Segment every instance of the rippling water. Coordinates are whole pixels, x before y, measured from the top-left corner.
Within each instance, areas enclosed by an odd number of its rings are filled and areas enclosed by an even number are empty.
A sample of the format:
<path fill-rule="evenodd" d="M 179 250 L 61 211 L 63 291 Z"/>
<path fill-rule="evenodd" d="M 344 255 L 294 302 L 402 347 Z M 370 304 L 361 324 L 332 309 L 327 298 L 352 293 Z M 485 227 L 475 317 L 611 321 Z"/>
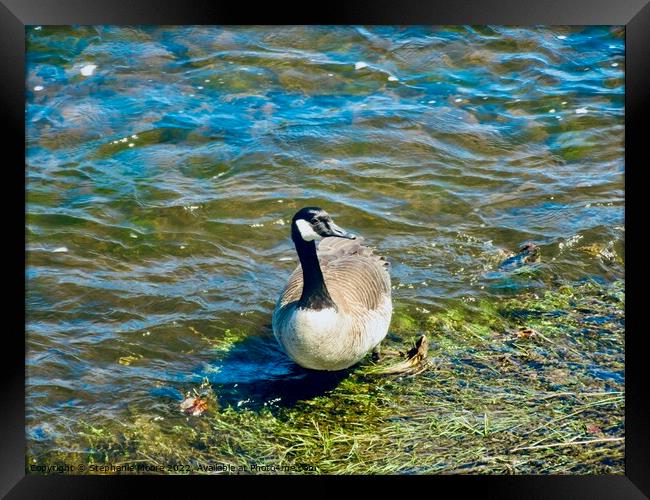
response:
<path fill-rule="evenodd" d="M 343 227 L 363 235 L 391 261 L 395 311 L 441 311 L 454 302 L 501 296 L 587 278 L 607 281 L 623 278 L 624 39 L 621 28 L 595 27 L 515 28 L 507 27 L 94 27 L 28 27 L 27 82 L 27 251 L 28 433 L 31 442 L 52 440 L 55 422 L 95 414 L 119 419 L 143 409 L 166 413 L 178 410 L 168 404 L 185 387 L 206 377 L 221 387 L 224 400 L 234 405 L 269 402 L 278 385 L 300 380 L 301 372 L 277 351 L 268 326 L 274 302 L 296 259 L 289 237 L 289 218 L 303 205 L 320 205 Z M 530 241 L 540 246 L 542 258 L 525 277 L 497 269 L 506 252 Z M 243 336 L 247 340 L 227 350 L 228 339 Z"/>

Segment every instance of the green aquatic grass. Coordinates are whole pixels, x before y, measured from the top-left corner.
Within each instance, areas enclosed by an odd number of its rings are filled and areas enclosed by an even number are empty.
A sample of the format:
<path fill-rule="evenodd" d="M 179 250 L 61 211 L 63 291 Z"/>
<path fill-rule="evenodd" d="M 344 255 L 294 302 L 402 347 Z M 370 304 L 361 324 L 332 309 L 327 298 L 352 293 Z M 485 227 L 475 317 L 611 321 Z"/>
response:
<path fill-rule="evenodd" d="M 169 473 L 214 473 L 215 465 L 231 467 L 229 473 L 399 474 L 404 473 L 542 474 L 623 474 L 624 426 L 623 348 L 624 288 L 621 282 L 606 286 L 591 282 L 513 298 L 469 304 L 419 318 L 398 310 L 387 348 L 406 349 L 416 329 L 430 338 L 431 369 L 415 377 L 373 375 L 370 360 L 356 369 L 332 391 L 289 407 L 266 407 L 258 411 L 219 406 L 218 388 L 204 386 L 210 409 L 200 417 L 179 415 L 175 419 L 140 413 L 120 422 L 91 420 L 67 422 L 79 440 L 60 444 L 59 451 L 30 451 L 27 464 L 74 464 L 158 467 Z M 239 333 L 233 330 L 215 349 L 229 349 Z M 251 470 L 252 463 L 266 468 Z"/>

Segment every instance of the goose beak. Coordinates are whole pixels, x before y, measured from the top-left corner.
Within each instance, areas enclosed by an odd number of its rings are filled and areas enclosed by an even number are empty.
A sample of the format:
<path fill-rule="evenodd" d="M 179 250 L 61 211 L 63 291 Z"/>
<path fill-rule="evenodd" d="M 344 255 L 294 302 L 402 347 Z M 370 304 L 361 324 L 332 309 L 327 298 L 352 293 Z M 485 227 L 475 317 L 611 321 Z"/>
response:
<path fill-rule="evenodd" d="M 339 237 L 341 238 L 352 239 L 352 240 L 356 239 L 356 235 L 347 232 L 332 222 L 331 221 L 329 225 L 330 227 L 330 234 L 326 235 L 328 236 Z"/>

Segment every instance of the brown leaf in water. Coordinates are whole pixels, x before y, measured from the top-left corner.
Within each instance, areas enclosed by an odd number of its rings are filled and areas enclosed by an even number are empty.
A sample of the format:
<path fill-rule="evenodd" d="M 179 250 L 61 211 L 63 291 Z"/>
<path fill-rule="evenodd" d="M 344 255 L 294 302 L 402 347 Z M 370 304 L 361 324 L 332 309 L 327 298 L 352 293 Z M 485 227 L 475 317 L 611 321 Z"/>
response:
<path fill-rule="evenodd" d="M 207 409 L 208 405 L 207 401 L 197 396 L 194 397 L 188 397 L 180 403 L 180 409 L 186 413 L 195 416 L 199 416 L 203 414 Z"/>
<path fill-rule="evenodd" d="M 587 424 L 586 427 L 586 431 L 591 434 L 603 435 L 602 430 L 599 426 L 598 426 L 594 424 Z"/>
<path fill-rule="evenodd" d="M 534 336 L 538 333 L 533 329 L 529 328 L 521 328 L 514 334 L 519 338 L 529 338 Z"/>

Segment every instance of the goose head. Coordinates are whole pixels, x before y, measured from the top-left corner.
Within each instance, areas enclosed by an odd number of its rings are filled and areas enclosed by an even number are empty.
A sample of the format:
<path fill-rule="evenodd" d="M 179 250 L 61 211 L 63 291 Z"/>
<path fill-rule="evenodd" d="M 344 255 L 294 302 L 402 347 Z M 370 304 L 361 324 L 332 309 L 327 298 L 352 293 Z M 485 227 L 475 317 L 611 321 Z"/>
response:
<path fill-rule="evenodd" d="M 349 239 L 356 239 L 355 235 L 347 232 L 334 223 L 330 215 L 323 209 L 316 207 L 306 207 L 299 210 L 294 216 L 292 220 L 292 238 L 294 241 L 301 240 L 307 242 L 318 240 L 327 237 L 337 237 Z"/>

